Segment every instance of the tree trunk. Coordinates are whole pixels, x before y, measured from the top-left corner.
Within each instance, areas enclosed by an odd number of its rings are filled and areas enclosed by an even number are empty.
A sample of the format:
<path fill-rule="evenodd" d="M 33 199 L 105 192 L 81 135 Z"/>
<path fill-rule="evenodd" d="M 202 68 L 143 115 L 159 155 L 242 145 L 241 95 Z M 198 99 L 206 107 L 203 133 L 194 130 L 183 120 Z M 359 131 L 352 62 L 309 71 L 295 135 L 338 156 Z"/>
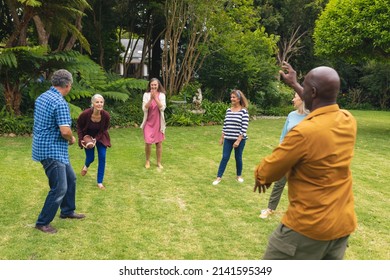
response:
<path fill-rule="evenodd" d="M 162 59 L 162 66 L 163 80 L 169 96 L 179 93 L 184 84 L 188 84 L 193 77 L 196 66 L 200 67 L 204 59 L 204 55 L 198 47 L 200 43 L 206 44 L 208 39 L 208 34 L 206 26 L 207 20 L 207 13 L 212 10 L 201 10 L 205 12 L 200 17 L 195 2 L 180 0 L 167 0 L 165 8 L 166 26 Z M 184 40 L 185 50 L 182 49 L 183 43 Z M 183 57 L 179 56 L 181 53 Z"/>
<path fill-rule="evenodd" d="M 149 78 L 157 78 L 161 80 L 162 57 L 162 53 L 161 42 L 160 44 L 162 34 L 162 30 L 155 26 L 153 29 L 152 34 L 151 43 L 149 43 L 150 49 L 152 49 L 150 65 L 150 69 Z"/>
<path fill-rule="evenodd" d="M 153 21 L 149 19 L 151 18 L 149 14 L 148 17 L 149 18 L 148 23 L 144 37 L 144 41 L 143 43 L 141 60 L 140 61 L 139 66 L 136 71 L 135 76 L 136 78 L 141 79 L 145 76 L 143 74 L 144 70 L 144 65 L 147 57 L 149 56 L 151 47 L 149 47 L 152 35 Z"/>
<path fill-rule="evenodd" d="M 27 41 L 26 38 L 27 31 L 28 25 L 33 16 L 33 10 L 32 8 L 28 6 L 24 7 L 23 19 L 19 20 L 19 16 L 18 12 L 16 8 L 13 4 L 12 1 L 8 1 L 8 6 L 12 15 L 14 24 L 14 30 L 6 42 L 5 47 L 5 48 L 9 48 L 14 47 L 18 45 L 21 46 L 25 46 Z"/>
<path fill-rule="evenodd" d="M 133 45 L 133 33 L 131 33 L 128 44 L 126 47 L 126 49 L 124 57 L 124 77 L 126 77 L 128 76 L 129 68 L 131 65 L 132 57 L 133 59 L 135 49 L 139 41 L 139 37 L 138 36 Z"/>
<path fill-rule="evenodd" d="M 47 46 L 48 44 L 49 36 L 45 29 L 45 27 L 43 23 L 38 15 L 33 16 L 33 20 L 35 24 L 38 36 L 39 42 L 40 45 Z"/>
<path fill-rule="evenodd" d="M 5 99 L 6 111 L 12 113 L 12 111 L 15 115 L 20 116 L 21 114 L 20 107 L 22 95 L 19 89 L 19 84 L 17 81 L 16 83 L 12 85 L 8 83 L 4 83 L 4 93 Z"/>
<path fill-rule="evenodd" d="M 70 50 L 72 49 L 77 40 L 77 37 L 74 35 L 72 35 L 65 47 L 64 49 L 65 51 Z M 82 16 L 78 16 L 76 19 L 75 25 L 77 29 L 81 32 L 82 26 Z"/>

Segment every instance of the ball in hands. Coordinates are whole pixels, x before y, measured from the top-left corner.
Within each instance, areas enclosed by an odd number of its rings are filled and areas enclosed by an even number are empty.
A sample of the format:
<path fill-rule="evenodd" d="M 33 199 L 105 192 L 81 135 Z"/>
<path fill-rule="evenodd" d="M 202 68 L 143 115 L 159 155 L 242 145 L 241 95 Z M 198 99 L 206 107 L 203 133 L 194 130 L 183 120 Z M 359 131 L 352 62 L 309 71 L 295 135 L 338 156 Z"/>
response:
<path fill-rule="evenodd" d="M 83 147 L 87 149 L 91 149 L 94 148 L 94 147 L 96 143 L 96 139 L 93 138 L 93 137 L 89 135 L 85 135 L 83 138 L 82 143 Z"/>

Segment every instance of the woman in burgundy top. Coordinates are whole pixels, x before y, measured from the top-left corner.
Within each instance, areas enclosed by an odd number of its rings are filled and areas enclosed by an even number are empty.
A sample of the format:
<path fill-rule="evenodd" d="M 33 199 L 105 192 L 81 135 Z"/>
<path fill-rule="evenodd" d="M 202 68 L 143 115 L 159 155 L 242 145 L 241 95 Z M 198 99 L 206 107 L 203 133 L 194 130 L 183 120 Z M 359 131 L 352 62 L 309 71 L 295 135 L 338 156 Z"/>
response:
<path fill-rule="evenodd" d="M 82 168 L 81 175 L 85 176 L 91 163 L 94 161 L 95 153 L 95 146 L 98 153 L 98 162 L 97 185 L 100 189 L 105 189 L 103 183 L 106 160 L 106 153 L 107 147 L 111 147 L 110 138 L 108 131 L 110 123 L 110 116 L 108 112 L 103 109 L 104 103 L 104 98 L 99 94 L 95 94 L 91 99 L 91 107 L 83 111 L 80 115 L 77 121 L 78 145 L 79 143 L 80 148 L 84 148 L 86 156 L 84 168 Z M 82 143 L 83 138 L 85 135 L 89 135 L 96 139 L 96 145 L 91 149 L 85 149 Z"/>

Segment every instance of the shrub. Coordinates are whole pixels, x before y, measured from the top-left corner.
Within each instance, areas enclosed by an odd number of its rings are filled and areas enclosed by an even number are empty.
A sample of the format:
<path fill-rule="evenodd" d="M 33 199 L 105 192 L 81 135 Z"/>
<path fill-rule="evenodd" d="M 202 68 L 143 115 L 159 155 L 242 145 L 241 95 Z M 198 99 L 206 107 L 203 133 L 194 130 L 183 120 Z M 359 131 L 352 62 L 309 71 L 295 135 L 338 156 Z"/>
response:
<path fill-rule="evenodd" d="M 12 113 L 7 112 L 4 105 L 4 107 L 0 112 L 0 134 L 8 134 L 13 133 L 17 135 L 32 134 L 33 122 L 33 118 L 31 117 L 23 116 L 25 117 L 17 116 L 16 116 Z"/>
<path fill-rule="evenodd" d="M 220 102 L 212 102 L 208 100 L 203 99 L 202 105 L 203 113 L 195 113 L 190 110 L 191 105 L 185 104 L 176 104 L 169 102 L 165 113 L 167 125 L 174 126 L 186 126 L 201 125 L 220 124 L 223 122 L 226 111 L 228 104 Z"/>
<path fill-rule="evenodd" d="M 201 85 L 199 82 L 195 81 L 188 84 L 184 85 L 180 91 L 179 95 L 181 99 L 175 99 L 178 100 L 184 100 L 188 103 L 192 103 L 193 97 L 197 92 L 200 87 L 201 89 Z"/>
<path fill-rule="evenodd" d="M 284 84 L 279 82 L 273 82 L 275 83 L 270 83 L 268 87 L 264 89 L 259 90 L 256 94 L 255 103 L 258 107 L 264 109 L 262 110 L 268 109 L 274 107 L 282 107 L 290 104 L 293 97 L 293 90 Z"/>
<path fill-rule="evenodd" d="M 346 93 L 340 93 L 338 97 L 337 101 L 341 108 L 350 109 L 354 109 L 371 110 L 375 107 L 369 103 L 371 102 L 368 101 L 368 97 L 366 93 L 364 93 L 362 89 L 357 88 L 355 89 L 351 89 Z"/>
<path fill-rule="evenodd" d="M 166 121 L 167 125 L 172 126 L 188 126 L 201 125 L 202 123 L 202 116 L 198 114 L 195 114 L 189 111 L 187 111 L 181 110 L 181 111 L 174 113 L 169 116 Z"/>
<path fill-rule="evenodd" d="M 202 109 L 206 110 L 205 111 L 203 115 L 203 122 L 206 123 L 216 123 L 218 124 L 223 123 L 226 112 L 226 111 L 229 106 L 227 103 L 219 102 L 212 102 L 206 99 L 207 100 L 203 100 L 202 105 Z"/>
<path fill-rule="evenodd" d="M 249 102 L 248 106 L 247 110 L 248 108 L 248 111 L 250 118 L 253 117 L 257 116 L 259 112 L 257 111 L 259 111 L 256 105 L 251 103 L 252 102 Z"/>
<path fill-rule="evenodd" d="M 142 102 L 142 95 L 139 95 L 134 98 L 129 99 L 124 102 L 118 101 L 106 103 L 105 109 L 110 113 L 111 119 L 111 127 L 125 127 L 137 125 L 141 124 L 143 119 Z"/>
<path fill-rule="evenodd" d="M 291 111 L 295 110 L 293 106 L 289 105 L 291 106 L 275 107 L 273 107 L 261 110 L 261 114 L 263 115 L 270 116 L 287 116 Z"/>

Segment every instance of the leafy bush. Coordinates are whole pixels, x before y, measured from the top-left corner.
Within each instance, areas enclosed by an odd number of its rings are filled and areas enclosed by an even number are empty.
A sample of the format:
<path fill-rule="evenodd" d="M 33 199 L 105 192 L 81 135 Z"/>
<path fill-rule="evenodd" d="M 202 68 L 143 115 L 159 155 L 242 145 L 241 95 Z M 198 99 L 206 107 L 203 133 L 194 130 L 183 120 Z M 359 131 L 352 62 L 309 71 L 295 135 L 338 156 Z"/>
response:
<path fill-rule="evenodd" d="M 261 108 L 264 110 L 274 107 L 282 107 L 290 104 L 293 97 L 293 90 L 289 87 L 282 83 L 278 82 L 273 82 L 275 83 L 270 83 L 268 87 L 264 89 L 260 90 L 256 93 L 255 102 L 259 108 Z"/>
<path fill-rule="evenodd" d="M 186 103 L 181 104 L 173 103 L 172 100 L 169 100 L 165 111 L 166 123 L 169 126 L 188 126 L 199 125 L 201 122 L 201 117 L 199 114 L 195 114 L 191 112 L 188 108 Z"/>
<path fill-rule="evenodd" d="M 110 114 L 111 118 L 111 127 L 125 127 L 137 125 L 141 124 L 143 119 L 142 102 L 142 94 L 139 94 L 132 98 L 124 102 L 118 101 L 112 102 L 107 102 L 105 108 Z"/>
<path fill-rule="evenodd" d="M 256 105 L 251 103 L 252 102 L 249 102 L 248 106 L 247 110 L 248 109 L 249 116 L 252 117 L 257 116 L 259 112 L 259 111 Z"/>
<path fill-rule="evenodd" d="M 347 91 L 349 92 L 339 94 L 337 101 L 341 108 L 350 109 L 359 109 L 368 110 L 373 109 L 373 107 L 368 101 L 368 96 L 360 89 L 351 89 Z"/>
<path fill-rule="evenodd" d="M 188 84 L 184 85 L 180 91 L 179 96 L 182 98 L 176 100 L 184 100 L 188 103 L 192 103 L 193 96 L 197 93 L 198 89 L 201 88 L 201 84 L 199 82 L 195 81 Z"/>
<path fill-rule="evenodd" d="M 182 110 L 169 115 L 169 116 L 166 121 L 166 124 L 170 126 L 188 126 L 201 125 L 202 123 L 202 116 L 199 114 L 195 114 L 190 111 L 186 111 Z"/>
<path fill-rule="evenodd" d="M 360 83 L 364 92 L 364 96 L 368 97 L 368 103 L 372 104 L 373 106 L 378 107 L 383 110 L 389 109 L 390 107 L 390 61 L 386 60 L 381 61 L 371 61 L 365 65 L 363 69 L 364 73 L 364 77 L 360 78 Z"/>
<path fill-rule="evenodd" d="M 261 115 L 270 116 L 287 116 L 290 112 L 294 110 L 294 107 L 290 105 L 290 106 L 277 107 L 273 107 L 265 109 L 260 111 Z"/>
<path fill-rule="evenodd" d="M 204 111 L 204 113 L 195 113 L 189 110 L 189 105 L 185 104 L 176 104 L 169 102 L 167 108 L 165 112 L 167 125 L 174 126 L 185 126 L 202 125 L 219 124 L 223 122 L 228 104 L 220 102 L 213 102 L 204 99 L 202 103 L 202 108 Z"/>
<path fill-rule="evenodd" d="M 208 123 L 214 123 L 218 124 L 223 123 L 224 118 L 226 113 L 226 111 L 229 106 L 227 103 L 219 102 L 212 102 L 206 99 L 207 100 L 203 100 L 202 104 L 202 108 L 206 111 L 205 112 L 203 116 L 203 122 Z"/>
<path fill-rule="evenodd" d="M 16 116 L 12 113 L 7 112 L 4 105 L 4 107 L 0 112 L 0 134 L 8 134 L 13 133 L 17 135 L 31 134 L 32 133 L 33 123 L 33 118 L 24 116 L 25 117 L 17 116 Z"/>

